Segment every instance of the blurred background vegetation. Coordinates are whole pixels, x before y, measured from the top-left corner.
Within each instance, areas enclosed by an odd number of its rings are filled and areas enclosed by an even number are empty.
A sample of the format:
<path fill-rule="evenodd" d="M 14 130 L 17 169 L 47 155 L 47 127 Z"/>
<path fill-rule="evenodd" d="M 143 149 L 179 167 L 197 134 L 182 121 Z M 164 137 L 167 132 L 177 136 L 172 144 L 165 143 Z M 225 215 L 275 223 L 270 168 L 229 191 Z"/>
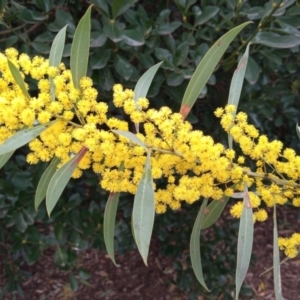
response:
<path fill-rule="evenodd" d="M 92 27 L 88 75 L 92 77 L 99 94 L 99 100 L 108 102 L 110 109 L 109 113 L 121 119 L 125 117 L 121 111 L 113 107 L 111 100 L 113 83 L 121 83 L 128 88 L 133 88 L 141 75 L 150 67 L 160 61 L 164 61 L 151 86 L 148 97 L 153 108 L 167 105 L 175 111 L 179 111 L 181 100 L 189 79 L 196 67 L 207 51 L 219 37 L 234 27 L 250 19 L 254 23 L 246 27 L 232 43 L 202 92 L 188 119 L 196 129 L 200 129 L 226 145 L 227 139 L 213 113 L 216 108 L 227 103 L 230 81 L 239 59 L 245 50 L 246 42 L 253 41 L 239 108 L 248 114 L 252 123 L 272 139 L 278 139 L 296 150 L 300 146 L 294 130 L 300 116 L 299 102 L 300 18 L 300 4 L 293 0 L 248 1 L 240 0 L 172 0 L 144 1 L 96 0 L 50 0 L 10 1 L 1 0 L 0 5 L 0 51 L 13 47 L 32 56 L 36 55 L 47 56 L 56 33 L 67 24 L 67 39 L 63 56 L 64 64 L 69 65 L 70 47 L 76 26 L 90 4 L 95 4 L 92 13 Z M 24 147 L 16 152 L 14 156 L 0 171 L 0 254 L 3 258 L 6 283 L 0 292 L 0 299 L 4 294 L 17 292 L 22 295 L 21 282 L 30 275 L 25 270 L 24 265 L 31 265 L 38 261 L 43 250 L 49 247 L 57 248 L 54 258 L 58 268 L 69 270 L 72 279 L 72 274 L 87 274 L 75 268 L 77 252 L 89 247 L 104 248 L 102 229 L 104 208 L 108 195 L 98 186 L 98 178 L 89 170 L 79 181 L 71 180 L 51 217 L 47 216 L 45 208 L 42 204 L 37 212 L 34 208 L 34 193 L 40 177 L 47 165 L 30 166 L 24 161 L 28 148 Z M 199 293 L 204 293 L 193 274 L 188 257 L 186 257 L 188 268 L 183 268 L 179 258 L 188 247 L 191 230 L 199 207 L 198 203 L 191 206 L 186 206 L 177 212 L 170 212 L 157 217 L 153 236 L 160 241 L 160 254 L 174 257 L 174 267 L 178 273 L 177 287 L 190 293 L 190 299 L 195 299 Z M 213 242 L 209 238 L 202 246 L 203 268 L 207 282 L 214 282 L 215 288 L 207 297 L 214 300 L 222 292 L 225 299 L 232 299 L 234 268 L 227 267 L 236 263 L 235 249 L 238 224 L 233 221 L 224 227 L 212 227 Z M 115 245 L 117 253 L 122 253 L 134 248 L 130 227 L 132 196 L 122 194 L 118 214 Z M 223 248 L 231 250 L 220 254 L 215 246 L 218 242 L 223 243 Z"/>

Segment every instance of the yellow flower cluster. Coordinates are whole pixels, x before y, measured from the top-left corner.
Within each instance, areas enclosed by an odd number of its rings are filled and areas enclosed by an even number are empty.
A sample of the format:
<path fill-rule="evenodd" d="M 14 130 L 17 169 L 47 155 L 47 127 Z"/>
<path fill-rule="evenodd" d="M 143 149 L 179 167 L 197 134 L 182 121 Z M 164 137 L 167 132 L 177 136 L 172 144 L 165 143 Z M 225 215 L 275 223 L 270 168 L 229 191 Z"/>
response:
<path fill-rule="evenodd" d="M 280 250 L 284 250 L 286 256 L 290 258 L 293 258 L 297 256 L 300 252 L 300 235 L 299 233 L 295 233 L 289 238 L 284 238 L 280 237 L 278 240 L 278 243 Z"/>

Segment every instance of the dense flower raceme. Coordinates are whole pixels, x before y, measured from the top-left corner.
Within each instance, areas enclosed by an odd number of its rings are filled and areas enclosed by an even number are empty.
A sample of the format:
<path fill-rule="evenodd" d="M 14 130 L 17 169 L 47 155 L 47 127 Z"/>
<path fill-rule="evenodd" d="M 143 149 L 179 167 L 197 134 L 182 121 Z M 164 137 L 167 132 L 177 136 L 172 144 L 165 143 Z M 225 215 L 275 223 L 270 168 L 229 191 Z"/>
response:
<path fill-rule="evenodd" d="M 175 210 L 180 208 L 182 201 L 192 204 L 203 196 L 218 201 L 224 196 L 232 196 L 234 192 L 243 191 L 244 181 L 251 188 L 256 188 L 256 192 L 249 192 L 250 201 L 254 211 L 254 220 L 263 221 L 267 219 L 267 213 L 263 206 L 273 207 L 275 203 L 282 205 L 290 201 L 296 207 L 300 207 L 300 185 L 296 182 L 300 176 L 300 159 L 291 148 L 282 150 L 283 146 L 279 141 L 269 142 L 266 136 L 260 136 L 255 127 L 247 123 L 247 115 L 241 112 L 236 115 L 234 106 L 228 106 L 224 109 L 218 108 L 215 113 L 221 120 L 221 124 L 226 131 L 232 135 L 234 141 L 239 144 L 244 154 L 257 162 L 255 173 L 246 167 L 244 156 L 237 157 L 234 150 L 226 148 L 198 130 L 192 130 L 191 124 L 183 120 L 179 113 L 174 113 L 166 106 L 158 110 L 148 109 L 149 101 L 145 98 L 141 98 L 135 103 L 133 91 L 118 85 L 114 86 L 113 102 L 116 107 L 122 108 L 132 122 L 142 124 L 141 131 L 137 135 L 151 151 L 152 175 L 159 187 L 155 189 L 155 204 L 157 213 L 164 213 L 168 207 Z M 27 163 L 34 164 L 42 161 L 49 162 L 54 156 L 60 159 L 59 168 L 84 147 L 88 149 L 73 174 L 74 179 L 80 177 L 83 170 L 90 168 L 100 177 L 100 185 L 108 191 L 134 193 L 143 173 L 147 150 L 126 138 L 113 133 L 112 129 L 129 131 L 128 122 L 107 116 L 108 108 L 106 103 L 97 101 L 97 91 L 93 86 L 92 80 L 87 77 L 81 78 L 79 90 L 73 86 L 71 72 L 62 64 L 57 68 L 49 66 L 49 61 L 41 57 L 30 58 L 25 54 L 18 55 L 17 50 L 11 48 L 0 54 L 0 71 L 2 75 L 0 79 L 0 144 L 22 128 L 48 123 L 51 119 L 57 121 L 36 138 L 29 143 L 30 152 L 27 157 Z M 9 69 L 7 58 L 18 68 L 25 81 L 31 78 L 37 82 L 38 92 L 35 97 L 28 97 L 16 83 Z M 300 244 L 299 237 L 282 240 L 280 246 L 290 256 L 295 254 Z M 238 201 L 231 209 L 231 214 L 239 219 L 243 208 L 242 201 Z"/>

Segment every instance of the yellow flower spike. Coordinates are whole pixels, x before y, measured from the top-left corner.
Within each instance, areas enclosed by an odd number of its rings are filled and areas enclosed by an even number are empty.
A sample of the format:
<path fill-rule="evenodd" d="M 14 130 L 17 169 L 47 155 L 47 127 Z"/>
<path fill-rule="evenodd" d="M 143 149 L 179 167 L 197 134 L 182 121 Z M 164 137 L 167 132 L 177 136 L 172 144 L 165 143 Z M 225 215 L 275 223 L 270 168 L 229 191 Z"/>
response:
<path fill-rule="evenodd" d="M 263 222 L 268 218 L 268 217 L 267 213 L 265 209 L 262 208 L 257 211 L 255 212 L 254 213 L 256 221 Z"/>
<path fill-rule="evenodd" d="M 230 210 L 230 214 L 235 218 L 240 218 L 242 214 L 243 207 L 243 203 L 244 202 L 240 201 L 238 202 L 232 206 Z"/>

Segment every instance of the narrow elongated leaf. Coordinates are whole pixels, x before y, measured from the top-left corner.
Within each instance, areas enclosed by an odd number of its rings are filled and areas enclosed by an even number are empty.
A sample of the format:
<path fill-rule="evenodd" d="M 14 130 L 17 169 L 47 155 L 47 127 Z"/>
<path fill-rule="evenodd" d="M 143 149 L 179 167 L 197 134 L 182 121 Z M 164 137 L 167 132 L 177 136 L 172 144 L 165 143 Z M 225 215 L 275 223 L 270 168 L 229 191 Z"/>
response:
<path fill-rule="evenodd" d="M 119 199 L 120 194 L 118 191 L 117 193 L 111 192 L 107 201 L 104 214 L 103 228 L 104 238 L 104 242 L 109 256 L 115 265 L 116 265 L 116 263 L 114 253 L 114 237 L 115 225 L 116 215 Z"/>
<path fill-rule="evenodd" d="M 29 100 L 30 96 L 28 92 L 24 81 L 19 70 L 18 69 L 9 59 L 7 59 L 9 68 L 12 75 L 15 81 L 19 86 L 22 91 L 23 95 L 27 98 L 28 98 Z"/>
<path fill-rule="evenodd" d="M 208 291 L 209 291 L 208 287 L 207 287 L 203 276 L 201 259 L 200 246 L 200 232 L 202 228 L 202 225 L 204 214 L 208 200 L 207 197 L 203 202 L 199 211 L 194 225 L 193 228 L 190 241 L 190 255 L 191 259 L 192 267 L 197 278 L 200 284 Z"/>
<path fill-rule="evenodd" d="M 0 169 L 3 167 L 13 154 L 15 152 L 13 151 L 6 153 L 0 156 Z"/>
<path fill-rule="evenodd" d="M 221 215 L 229 199 L 230 198 L 225 196 L 220 200 L 215 200 L 210 203 L 206 208 L 205 212 L 204 213 L 203 221 L 201 227 L 202 230 L 207 228 L 213 225 L 218 219 Z"/>
<path fill-rule="evenodd" d="M 300 127 L 297 122 L 296 127 L 296 132 L 299 139 L 300 139 Z"/>
<path fill-rule="evenodd" d="M 294 35 L 282 35 L 272 32 L 258 32 L 254 38 L 252 39 L 251 43 L 254 43 L 263 45 L 268 46 L 274 48 L 291 48 L 300 45 L 300 39 Z"/>
<path fill-rule="evenodd" d="M 50 66 L 59 67 L 59 66 L 61 62 L 63 52 L 65 43 L 66 31 L 68 25 L 67 25 L 61 29 L 57 34 L 53 41 L 50 51 L 49 58 L 49 64 Z M 55 99 L 55 88 L 54 83 L 52 77 L 50 80 L 50 92 L 52 101 L 56 100 Z"/>
<path fill-rule="evenodd" d="M 39 206 L 43 200 L 46 196 L 47 189 L 51 179 L 55 173 L 57 168 L 57 166 L 60 160 L 56 157 L 54 157 L 51 162 L 50 164 L 44 172 L 38 184 L 35 196 L 35 209 L 37 210 Z"/>
<path fill-rule="evenodd" d="M 146 163 L 144 173 L 138 186 L 134 201 L 132 217 L 133 230 L 136 243 L 144 262 L 147 266 L 147 260 L 153 227 L 154 221 L 155 210 L 154 193 L 153 181 L 152 177 L 151 164 L 150 151 L 148 151 Z"/>
<path fill-rule="evenodd" d="M 249 56 L 249 50 L 250 44 L 248 44 L 246 48 L 246 50 L 244 54 L 240 60 L 238 64 L 238 66 L 233 75 L 230 87 L 228 102 L 228 104 L 231 104 L 238 108 L 239 101 L 244 80 L 245 75 Z M 228 136 L 229 148 L 232 148 L 232 137 L 229 133 Z M 234 115 L 235 117 L 235 112 Z"/>
<path fill-rule="evenodd" d="M 63 51 L 65 43 L 66 31 L 68 25 L 67 25 L 61 29 L 57 34 L 54 39 L 50 50 L 49 59 L 49 64 L 50 66 L 59 67 L 59 65 L 61 62 Z"/>
<path fill-rule="evenodd" d="M 116 215 L 119 199 L 120 194 L 118 191 L 117 193 L 111 192 L 105 207 L 104 215 L 103 228 L 104 237 L 104 241 L 106 248 L 107 251 L 111 259 L 116 266 L 116 263 L 114 253 L 114 237 L 115 225 Z M 118 169 L 122 171 L 124 168 L 124 164 L 123 161 Z"/>
<path fill-rule="evenodd" d="M 146 97 L 151 84 L 154 77 L 157 71 L 163 62 L 159 62 L 150 68 L 141 76 L 136 85 L 134 91 L 134 99 L 136 102 L 139 98 Z"/>
<path fill-rule="evenodd" d="M 281 282 L 280 261 L 280 256 L 278 242 L 278 235 L 277 220 L 276 207 L 276 203 L 274 203 L 273 222 L 274 222 L 273 229 L 273 271 L 274 287 L 276 300 L 282 300 L 283 298 L 282 293 Z"/>
<path fill-rule="evenodd" d="M 43 132 L 46 129 L 52 125 L 57 121 L 55 120 L 46 124 L 40 125 L 30 128 L 24 129 L 18 132 L 3 142 L 0 146 L 0 155 L 2 155 L 13 151 L 26 144 Z"/>
<path fill-rule="evenodd" d="M 79 89 L 79 82 L 82 77 L 86 76 L 87 69 L 88 63 L 89 52 L 91 29 L 91 12 L 92 4 L 88 9 L 85 14 L 80 21 L 76 29 L 73 40 L 71 48 L 71 55 L 70 64 L 72 76 L 73 83 L 75 87 Z"/>
<path fill-rule="evenodd" d="M 248 188 L 246 183 L 244 183 L 244 191 L 243 210 L 240 222 L 238 238 L 237 260 L 236 279 L 236 300 L 238 300 L 239 293 L 243 282 L 247 273 L 250 261 L 252 251 L 254 226 L 253 221 L 253 214 L 249 196 L 248 192 Z"/>
<path fill-rule="evenodd" d="M 63 191 L 68 182 L 81 159 L 82 159 L 87 151 L 87 148 L 83 147 L 75 156 L 66 163 L 59 169 L 57 171 L 54 175 L 50 181 L 46 194 L 46 207 L 49 217 L 51 213 Z"/>
<path fill-rule="evenodd" d="M 210 49 L 205 55 L 199 64 L 192 77 L 191 78 L 186 90 L 183 98 L 181 107 L 180 112 L 184 118 L 187 116 L 191 109 L 214 70 L 222 56 L 228 47 L 231 42 L 245 26 L 249 25 L 252 22 L 246 22 L 239 26 L 234 28 L 222 36 Z"/>
<path fill-rule="evenodd" d="M 147 146 L 134 134 L 130 132 L 126 131 L 118 130 L 113 130 L 111 131 L 117 134 L 125 137 L 129 139 L 136 144 L 142 147 L 147 150 Z"/>

